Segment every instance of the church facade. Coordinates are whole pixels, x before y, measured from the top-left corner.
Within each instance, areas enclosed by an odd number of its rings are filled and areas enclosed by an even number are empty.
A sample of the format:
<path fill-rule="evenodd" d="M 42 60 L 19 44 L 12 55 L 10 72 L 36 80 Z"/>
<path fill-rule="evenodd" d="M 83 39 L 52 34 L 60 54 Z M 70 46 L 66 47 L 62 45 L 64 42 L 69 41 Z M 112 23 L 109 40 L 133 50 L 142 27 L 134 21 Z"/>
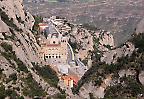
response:
<path fill-rule="evenodd" d="M 44 27 L 42 33 L 44 34 L 45 38 L 41 40 L 41 49 L 40 54 L 42 59 L 46 61 L 48 64 L 52 65 L 63 64 L 67 64 L 68 49 L 67 46 L 68 48 L 67 42 L 68 44 L 67 39 L 67 38 L 62 36 L 62 34 L 57 31 L 55 27 L 51 24 L 47 24 L 47 26 L 45 26 L 45 29 Z"/>

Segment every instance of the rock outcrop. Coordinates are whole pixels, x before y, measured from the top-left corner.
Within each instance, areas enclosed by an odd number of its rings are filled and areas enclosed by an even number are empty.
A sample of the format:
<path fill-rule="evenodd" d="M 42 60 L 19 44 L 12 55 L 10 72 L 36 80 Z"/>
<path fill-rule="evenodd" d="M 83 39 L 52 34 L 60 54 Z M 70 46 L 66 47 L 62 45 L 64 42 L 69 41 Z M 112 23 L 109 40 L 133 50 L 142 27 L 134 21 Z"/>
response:
<path fill-rule="evenodd" d="M 38 71 L 37 71 L 32 63 L 37 63 L 42 66 L 44 65 L 42 60 L 40 60 L 39 55 L 39 48 L 40 48 L 32 32 L 31 31 L 34 24 L 34 19 L 32 15 L 30 13 L 23 10 L 23 3 L 22 5 L 23 0 L 1 0 L 0 3 L 0 54 L 0 67 L 2 78 L 1 76 L 0 82 L 2 82 L 0 86 L 4 86 L 3 92 L 4 91 L 11 90 L 16 95 L 14 96 L 5 94 L 3 97 L 7 97 L 5 96 L 17 98 L 21 96 L 27 98 L 33 98 L 36 96 L 46 97 L 54 95 L 59 93 L 59 90 L 53 87 L 46 82 L 42 76 L 38 74 Z M 15 89 L 18 88 L 18 90 Z"/>
<path fill-rule="evenodd" d="M 122 45 L 122 47 L 111 50 L 108 51 L 103 53 L 103 57 L 102 55 L 101 60 L 103 62 L 107 62 L 105 63 L 109 64 L 117 62 L 117 59 L 128 55 L 128 56 L 132 56 L 131 55 L 135 49 L 135 47 L 132 43 L 128 42 L 126 44 L 125 43 L 123 47 Z"/>
<path fill-rule="evenodd" d="M 139 23 L 137 26 L 136 31 L 136 33 L 144 33 L 144 17 Z"/>
<path fill-rule="evenodd" d="M 141 71 L 140 75 L 139 73 L 139 79 L 142 85 L 144 85 L 144 71 Z"/>

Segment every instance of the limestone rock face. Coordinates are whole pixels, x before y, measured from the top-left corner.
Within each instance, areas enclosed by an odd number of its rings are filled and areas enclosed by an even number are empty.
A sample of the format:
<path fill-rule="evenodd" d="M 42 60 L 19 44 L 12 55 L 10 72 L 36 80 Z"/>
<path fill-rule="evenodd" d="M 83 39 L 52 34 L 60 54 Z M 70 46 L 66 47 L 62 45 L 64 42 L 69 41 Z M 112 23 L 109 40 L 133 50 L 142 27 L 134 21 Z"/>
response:
<path fill-rule="evenodd" d="M 1 17 L 0 19 L 0 23 L 1 27 L 0 25 L 0 31 L 3 32 L 8 32 L 9 30 L 8 26 L 1 20 Z"/>
<path fill-rule="evenodd" d="M 101 45 L 109 45 L 113 47 L 114 47 L 114 40 L 113 35 L 109 32 L 104 32 L 104 33 L 101 38 L 100 41 Z M 98 32 L 97 36 L 99 34 Z M 100 36 L 97 37 L 100 38 Z"/>
<path fill-rule="evenodd" d="M 144 85 L 144 71 L 142 71 L 139 75 L 139 79 L 142 85 Z"/>
<path fill-rule="evenodd" d="M 39 51 L 38 50 L 39 46 L 38 46 L 34 37 L 34 36 L 29 29 L 31 29 L 34 23 L 34 18 L 28 13 L 23 10 L 22 0 L 4 0 L 6 1 L 1 1 L 0 6 L 1 9 L 6 13 L 9 18 L 13 20 L 13 24 L 15 24 L 20 30 L 21 28 L 23 32 L 21 32 L 13 30 L 14 32 L 14 36 L 15 34 L 16 38 L 20 40 L 20 42 L 16 41 L 15 43 L 17 44 L 12 44 L 14 47 L 14 49 L 17 55 L 23 62 L 27 63 L 29 63 L 25 61 L 28 60 L 31 62 L 34 61 L 34 62 L 38 62 L 39 61 L 38 58 L 38 53 L 35 53 Z M 9 32 L 9 35 L 8 33 L 5 34 L 9 36 L 10 36 L 10 34 L 11 34 L 9 28 L 13 28 L 9 26 L 7 26 L 1 19 L 0 21 L 1 25 L 0 30 L 1 34 L 2 32 L 5 33 L 3 32 Z M 23 58 L 26 57 L 27 57 L 27 59 Z M 16 46 L 21 45 L 18 47 Z M 24 54 L 24 55 L 21 54 L 25 53 Z M 20 50 L 21 49 L 23 50 Z M 24 52 L 21 52 L 22 51 Z"/>
<path fill-rule="evenodd" d="M 24 29 L 25 29 L 26 26 L 27 29 L 31 29 L 34 23 L 34 19 L 31 14 L 23 10 L 23 3 L 22 5 L 23 0 L 3 0 L 2 2 L 1 0 L 0 7 L 1 9 L 2 7 L 3 11 L 5 11 L 7 15 L 8 15 L 10 19 L 12 18 L 15 24 Z"/>
<path fill-rule="evenodd" d="M 136 33 L 144 33 L 144 17 L 139 23 L 137 26 L 136 31 Z"/>
<path fill-rule="evenodd" d="M 0 32 L 0 38 L 3 39 L 4 39 L 4 35 L 3 37 L 2 32 L 8 32 L 9 30 L 8 26 L 1 20 L 1 17 L 0 19 L 0 23 L 1 27 L 0 25 L 0 30 L 1 34 Z"/>
<path fill-rule="evenodd" d="M 27 97 L 23 93 L 24 86 L 26 89 L 27 85 L 26 83 L 23 79 L 27 78 L 25 77 L 30 77 L 33 83 L 36 84 L 37 87 L 42 88 L 41 92 L 44 91 L 48 94 L 46 95 L 53 95 L 59 93 L 59 91 L 55 88 L 50 86 L 37 72 L 34 68 L 34 66 L 32 63 L 32 62 L 39 63 L 41 67 L 42 66 L 45 65 L 42 63 L 44 63 L 39 57 L 39 48 L 40 48 L 32 32 L 31 31 L 32 28 L 34 23 L 34 19 L 30 13 L 23 10 L 23 3 L 22 5 L 23 0 L 1 0 L 0 3 L 0 13 L 4 13 L 2 17 L 2 15 L 0 15 L 0 70 L 2 70 L 2 74 L 5 76 L 0 80 L 7 90 L 8 89 L 10 85 L 12 89 L 16 89 L 14 88 L 19 87 L 19 91 L 14 90 L 12 90 L 16 92 L 16 94 L 20 96 L 21 95 L 25 97 L 27 99 L 31 97 Z M 11 75 L 15 77 L 15 83 L 13 83 L 13 81 L 6 82 L 6 80 L 10 79 Z M 18 66 L 22 66 L 21 68 Z M 13 77 L 12 81 L 14 79 Z M 32 76 L 27 76 L 30 75 Z"/>
<path fill-rule="evenodd" d="M 83 60 L 84 59 L 88 57 L 89 51 L 95 50 L 93 48 L 93 38 L 89 31 L 83 28 L 76 28 L 71 34 L 75 37 L 75 41 L 78 45 L 79 46 L 77 50 L 78 50 L 77 57 Z"/>
<path fill-rule="evenodd" d="M 89 94 L 90 93 L 92 93 L 95 98 L 104 98 L 106 87 L 107 89 L 108 85 L 109 87 L 112 81 L 111 75 L 110 77 L 109 75 L 107 78 L 106 76 L 106 80 L 105 78 L 100 86 L 95 86 L 93 82 L 86 83 L 81 87 L 80 91 L 79 96 L 84 98 L 85 99 L 90 99 Z"/>
<path fill-rule="evenodd" d="M 101 61 L 105 62 L 109 64 L 114 63 L 118 60 L 117 59 L 123 56 L 127 56 L 126 55 L 130 56 L 133 52 L 135 50 L 135 46 L 131 43 L 129 42 L 128 41 L 125 45 L 119 48 L 113 49 L 115 50 L 110 50 L 104 53 L 103 56 L 102 58 L 101 56 Z"/>

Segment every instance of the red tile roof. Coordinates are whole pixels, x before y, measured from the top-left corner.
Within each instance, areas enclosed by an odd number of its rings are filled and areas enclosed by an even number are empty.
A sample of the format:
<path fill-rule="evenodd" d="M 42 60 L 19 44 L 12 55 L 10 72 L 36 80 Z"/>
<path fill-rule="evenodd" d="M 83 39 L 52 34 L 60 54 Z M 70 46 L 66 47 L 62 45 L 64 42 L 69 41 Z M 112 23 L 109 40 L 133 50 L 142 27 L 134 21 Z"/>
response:
<path fill-rule="evenodd" d="M 48 24 L 46 23 L 40 23 L 37 25 L 42 26 L 48 26 Z"/>
<path fill-rule="evenodd" d="M 62 76 L 61 79 L 64 80 L 69 80 L 67 81 L 72 80 L 73 80 L 75 85 L 77 85 L 78 81 L 79 81 L 79 77 L 78 76 L 70 75 L 65 75 L 67 76 Z"/>

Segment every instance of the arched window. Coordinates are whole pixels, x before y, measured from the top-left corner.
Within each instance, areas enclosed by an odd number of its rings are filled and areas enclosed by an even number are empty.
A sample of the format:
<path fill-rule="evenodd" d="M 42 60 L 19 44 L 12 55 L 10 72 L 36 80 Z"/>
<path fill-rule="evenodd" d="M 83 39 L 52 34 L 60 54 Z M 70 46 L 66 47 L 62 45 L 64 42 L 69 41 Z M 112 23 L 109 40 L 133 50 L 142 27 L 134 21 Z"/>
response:
<path fill-rule="evenodd" d="M 53 41 L 53 45 L 54 44 L 57 42 Z"/>
<path fill-rule="evenodd" d="M 51 58 L 51 56 L 48 57 Z"/>
<path fill-rule="evenodd" d="M 48 58 L 48 56 L 45 57 Z"/>

